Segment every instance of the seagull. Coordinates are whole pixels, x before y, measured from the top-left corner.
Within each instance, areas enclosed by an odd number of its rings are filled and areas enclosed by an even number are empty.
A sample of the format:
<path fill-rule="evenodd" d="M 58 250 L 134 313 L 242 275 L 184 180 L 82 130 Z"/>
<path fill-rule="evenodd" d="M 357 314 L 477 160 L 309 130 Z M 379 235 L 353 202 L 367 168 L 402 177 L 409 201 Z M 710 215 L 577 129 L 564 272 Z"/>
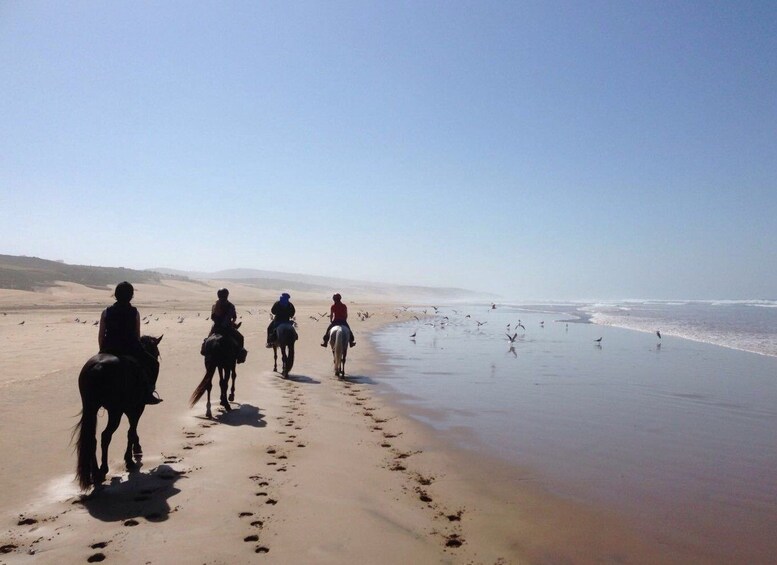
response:
<path fill-rule="evenodd" d="M 24 319 L 23 321 L 22 321 L 17 325 L 24 325 L 25 323 Z"/>
<path fill-rule="evenodd" d="M 409 337 L 412 339 L 414 339 L 416 337 L 417 331 L 416 331 Z"/>
<path fill-rule="evenodd" d="M 511 336 L 508 334 L 506 334 L 507 338 L 509 339 L 511 343 L 514 343 L 516 338 L 517 338 L 517 332 Z"/>
<path fill-rule="evenodd" d="M 657 329 L 656 334 L 659 339 L 661 339 L 661 335 L 660 331 L 659 332 Z"/>
<path fill-rule="evenodd" d="M 602 339 L 602 337 L 599 338 L 594 340 L 595 342 L 600 343 L 601 343 Z"/>
<path fill-rule="evenodd" d="M 517 327 L 519 327 L 523 329 L 525 332 L 525 328 L 520 321 L 519 321 L 517 325 Z"/>
<path fill-rule="evenodd" d="M 483 325 L 487 324 L 487 322 L 484 322 L 476 321 L 477 326 L 479 327 Z"/>

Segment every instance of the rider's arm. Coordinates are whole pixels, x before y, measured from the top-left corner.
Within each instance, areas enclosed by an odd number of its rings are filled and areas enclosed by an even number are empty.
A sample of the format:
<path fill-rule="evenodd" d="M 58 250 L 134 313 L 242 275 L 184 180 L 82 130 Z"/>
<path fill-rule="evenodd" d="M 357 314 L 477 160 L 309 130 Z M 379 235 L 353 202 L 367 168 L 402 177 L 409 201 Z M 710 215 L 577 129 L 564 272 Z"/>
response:
<path fill-rule="evenodd" d="M 104 310 L 101 315 L 99 324 L 98 333 L 98 346 L 100 350 L 102 350 L 104 341 L 105 330 L 105 326 L 106 310 Z"/>
<path fill-rule="evenodd" d="M 139 342 L 140 338 L 140 319 L 139 312 L 136 311 L 135 330 L 135 337 Z"/>
<path fill-rule="evenodd" d="M 334 304 L 330 306 L 330 322 L 331 324 L 334 320 L 335 314 L 335 306 Z"/>

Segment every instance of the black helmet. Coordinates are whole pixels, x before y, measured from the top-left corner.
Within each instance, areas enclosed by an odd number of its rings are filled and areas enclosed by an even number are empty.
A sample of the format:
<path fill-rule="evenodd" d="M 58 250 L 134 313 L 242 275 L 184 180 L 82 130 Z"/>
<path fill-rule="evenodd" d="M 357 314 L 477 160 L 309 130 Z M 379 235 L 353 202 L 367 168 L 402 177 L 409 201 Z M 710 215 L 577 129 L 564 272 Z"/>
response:
<path fill-rule="evenodd" d="M 122 303 L 129 303 L 132 299 L 134 295 L 134 288 L 128 281 L 123 281 L 116 286 L 114 293 L 117 302 Z"/>
<path fill-rule="evenodd" d="M 338 293 L 337 293 L 332 296 L 334 297 L 332 297 L 335 302 L 339 302 L 341 299 L 342 298 L 340 294 Z"/>
<path fill-rule="evenodd" d="M 220 288 L 217 292 L 217 297 L 220 299 L 225 299 L 227 298 L 229 294 L 229 290 L 226 288 Z"/>

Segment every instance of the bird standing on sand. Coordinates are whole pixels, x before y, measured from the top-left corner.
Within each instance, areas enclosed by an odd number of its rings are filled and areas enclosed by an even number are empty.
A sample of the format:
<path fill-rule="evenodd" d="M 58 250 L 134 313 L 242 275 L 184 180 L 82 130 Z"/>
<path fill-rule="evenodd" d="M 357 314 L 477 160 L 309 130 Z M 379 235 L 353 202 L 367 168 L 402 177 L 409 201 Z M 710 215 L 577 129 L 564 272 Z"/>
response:
<path fill-rule="evenodd" d="M 596 343 L 601 343 L 602 339 L 602 337 L 599 338 L 594 340 Z"/>
<path fill-rule="evenodd" d="M 517 338 L 517 332 L 516 332 L 511 336 L 508 334 L 506 334 L 507 337 L 510 341 L 510 343 L 514 343 L 516 338 Z"/>
<path fill-rule="evenodd" d="M 659 339 L 661 339 L 661 335 L 660 331 L 659 332 L 657 329 L 656 334 Z"/>
<path fill-rule="evenodd" d="M 411 335 L 410 336 L 411 339 L 414 339 L 416 337 L 417 331 L 413 331 L 415 332 Z"/>

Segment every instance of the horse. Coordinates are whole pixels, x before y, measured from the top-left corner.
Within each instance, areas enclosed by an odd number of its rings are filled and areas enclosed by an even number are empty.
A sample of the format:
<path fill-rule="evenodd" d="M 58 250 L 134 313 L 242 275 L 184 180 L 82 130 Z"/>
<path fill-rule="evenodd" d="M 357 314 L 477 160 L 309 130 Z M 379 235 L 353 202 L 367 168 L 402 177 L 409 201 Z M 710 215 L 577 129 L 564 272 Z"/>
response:
<path fill-rule="evenodd" d="M 273 371 L 277 372 L 278 349 L 280 348 L 282 360 L 282 369 L 281 374 L 286 379 L 294 364 L 295 350 L 294 342 L 299 338 L 292 322 L 284 322 L 275 327 L 275 338 L 271 343 L 273 347 L 274 361 L 274 366 Z"/>
<path fill-rule="evenodd" d="M 76 445 L 77 457 L 76 480 L 83 491 L 100 484 L 105 480 L 108 470 L 108 449 L 113 434 L 119 425 L 123 414 L 127 416 L 129 423 L 128 440 L 124 458 L 128 470 L 135 468 L 142 458 L 142 450 L 137 432 L 138 422 L 144 410 L 148 386 L 144 370 L 140 363 L 132 357 L 118 356 L 99 352 L 88 360 L 80 371 L 78 383 L 82 404 L 81 418 L 72 433 L 77 438 Z M 108 422 L 101 436 L 101 467 L 97 466 L 96 447 L 97 412 L 102 407 L 108 411 Z M 139 339 L 143 350 L 156 359 L 160 358 L 158 346 L 162 339 L 144 335 Z"/>
<path fill-rule="evenodd" d="M 190 397 L 190 407 L 194 406 L 199 399 L 207 392 L 206 417 L 212 419 L 211 400 L 212 378 L 217 368 L 219 373 L 220 399 L 220 404 L 227 412 L 232 410 L 229 401 L 234 401 L 237 356 L 239 347 L 236 341 L 230 337 L 217 333 L 213 333 L 203 343 L 204 361 L 206 371 L 205 375 Z M 228 402 L 227 393 L 230 377 L 232 378 L 232 386 Z"/>
<path fill-rule="evenodd" d="M 349 327 L 337 325 L 332 327 L 330 331 L 329 342 L 333 353 L 334 369 L 334 375 L 338 377 L 345 377 L 345 368 L 347 353 L 351 336 Z"/>

